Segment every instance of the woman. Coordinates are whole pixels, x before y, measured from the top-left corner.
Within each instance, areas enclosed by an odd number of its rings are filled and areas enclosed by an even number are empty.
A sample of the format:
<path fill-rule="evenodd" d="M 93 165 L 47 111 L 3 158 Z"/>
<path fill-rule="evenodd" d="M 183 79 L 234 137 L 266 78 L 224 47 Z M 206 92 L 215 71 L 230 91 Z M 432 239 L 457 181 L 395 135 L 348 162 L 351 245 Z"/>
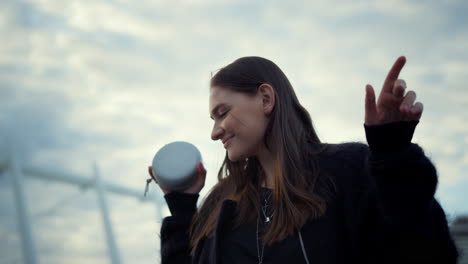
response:
<path fill-rule="evenodd" d="M 245 57 L 237 60 L 218 71 L 211 80 L 209 105 L 211 117 L 214 121 L 211 139 L 221 141 L 226 149 L 226 156 L 218 174 L 218 183 L 213 187 L 200 208 L 196 208 L 198 194 L 204 185 L 206 172 L 200 162 L 198 182 L 186 190 L 179 192 L 163 189 L 171 215 L 163 220 L 161 231 L 161 263 L 427 263 L 455 263 L 458 255 L 449 232 L 444 212 L 434 197 L 437 181 L 436 170 L 418 145 L 411 143 L 412 136 L 424 108 L 420 102 L 415 103 L 416 94 L 412 91 L 405 92 L 406 84 L 397 77 L 406 61 L 405 57 L 398 58 L 387 77 L 376 103 L 373 86 L 367 85 L 365 103 L 365 129 L 368 145 L 360 143 L 326 144 L 320 142 L 308 113 L 300 104 L 290 83 L 282 71 L 271 61 L 258 57 Z"/>

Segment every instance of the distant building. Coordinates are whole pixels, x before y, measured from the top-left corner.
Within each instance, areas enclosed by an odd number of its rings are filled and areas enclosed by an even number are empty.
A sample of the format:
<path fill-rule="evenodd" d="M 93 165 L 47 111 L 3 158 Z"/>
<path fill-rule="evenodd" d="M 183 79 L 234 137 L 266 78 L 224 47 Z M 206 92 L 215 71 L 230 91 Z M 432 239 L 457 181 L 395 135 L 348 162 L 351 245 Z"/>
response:
<path fill-rule="evenodd" d="M 450 228 L 451 230 L 452 235 L 454 239 L 460 255 L 459 262 L 457 263 L 462 264 L 468 264 L 468 216 L 458 216 L 453 222 Z"/>

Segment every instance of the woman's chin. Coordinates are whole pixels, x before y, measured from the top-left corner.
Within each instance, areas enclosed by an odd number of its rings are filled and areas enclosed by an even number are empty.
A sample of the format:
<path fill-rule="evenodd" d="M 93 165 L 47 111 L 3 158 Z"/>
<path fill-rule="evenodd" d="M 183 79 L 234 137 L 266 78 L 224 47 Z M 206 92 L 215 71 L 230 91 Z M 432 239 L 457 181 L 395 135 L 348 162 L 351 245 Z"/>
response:
<path fill-rule="evenodd" d="M 232 156 L 228 154 L 228 159 L 232 162 L 236 162 L 238 159 L 238 157 L 232 157 Z"/>
<path fill-rule="evenodd" d="M 231 152 L 233 151 L 228 151 L 228 158 L 231 162 L 235 162 L 240 160 L 241 158 L 240 156 L 234 153 Z"/>

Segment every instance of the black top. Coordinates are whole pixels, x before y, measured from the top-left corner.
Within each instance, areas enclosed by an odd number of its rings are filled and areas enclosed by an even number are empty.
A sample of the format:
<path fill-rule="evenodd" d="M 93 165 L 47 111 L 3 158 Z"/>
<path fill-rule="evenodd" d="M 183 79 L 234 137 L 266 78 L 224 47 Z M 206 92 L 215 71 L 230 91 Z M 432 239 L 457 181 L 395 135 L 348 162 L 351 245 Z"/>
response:
<path fill-rule="evenodd" d="M 251 224 L 243 225 L 227 233 L 222 240 L 220 245 L 221 263 L 226 264 L 242 263 L 248 264 L 259 263 L 259 256 L 261 256 L 263 251 L 263 263 L 305 263 L 299 240 L 297 234 L 289 237 L 279 242 L 272 244 L 271 246 L 263 245 L 262 237 L 265 229 L 271 222 L 266 222 L 265 215 L 272 219 L 274 216 L 274 212 L 272 212 L 273 205 L 272 190 L 267 188 L 261 188 L 262 198 L 261 202 L 264 207 L 266 199 L 267 200 L 265 212 L 260 211 L 258 215 L 262 216 L 259 220 L 259 239 L 257 245 L 257 223 Z"/>
<path fill-rule="evenodd" d="M 410 121 L 374 126 L 365 126 L 367 145 L 358 142 L 339 144 L 322 144 L 326 149 L 315 157 L 321 173 L 325 173 L 331 176 L 336 184 L 336 192 L 334 198 L 328 202 L 326 214 L 319 218 L 308 220 L 301 229 L 305 250 L 311 264 L 392 263 L 456 263 L 458 254 L 449 230 L 444 211 L 434 196 L 437 184 L 437 170 L 419 145 L 410 143 L 417 121 Z M 195 250 L 195 254 L 191 257 L 188 231 L 194 214 L 197 210 L 196 205 L 199 195 L 172 192 L 164 196 L 172 215 L 164 218 L 161 228 L 161 264 L 176 263 L 258 263 L 258 256 L 256 244 L 256 226 L 244 225 L 233 231 L 232 221 L 236 212 L 236 202 L 228 199 L 222 201 L 213 235 L 202 239 Z M 266 246 L 264 253 L 264 263 L 305 263 L 296 234 L 270 247 Z"/>

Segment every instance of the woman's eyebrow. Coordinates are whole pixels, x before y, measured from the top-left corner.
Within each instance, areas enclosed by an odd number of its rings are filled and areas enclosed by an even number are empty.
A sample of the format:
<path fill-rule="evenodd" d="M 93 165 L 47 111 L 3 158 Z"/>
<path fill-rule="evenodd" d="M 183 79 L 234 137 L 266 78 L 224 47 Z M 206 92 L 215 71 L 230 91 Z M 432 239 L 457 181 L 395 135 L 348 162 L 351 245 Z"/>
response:
<path fill-rule="evenodd" d="M 213 110 L 211 112 L 210 118 L 214 120 L 213 115 L 215 115 L 215 114 L 218 110 L 218 109 L 226 104 L 223 103 L 221 103 L 219 104 L 213 108 Z"/>

